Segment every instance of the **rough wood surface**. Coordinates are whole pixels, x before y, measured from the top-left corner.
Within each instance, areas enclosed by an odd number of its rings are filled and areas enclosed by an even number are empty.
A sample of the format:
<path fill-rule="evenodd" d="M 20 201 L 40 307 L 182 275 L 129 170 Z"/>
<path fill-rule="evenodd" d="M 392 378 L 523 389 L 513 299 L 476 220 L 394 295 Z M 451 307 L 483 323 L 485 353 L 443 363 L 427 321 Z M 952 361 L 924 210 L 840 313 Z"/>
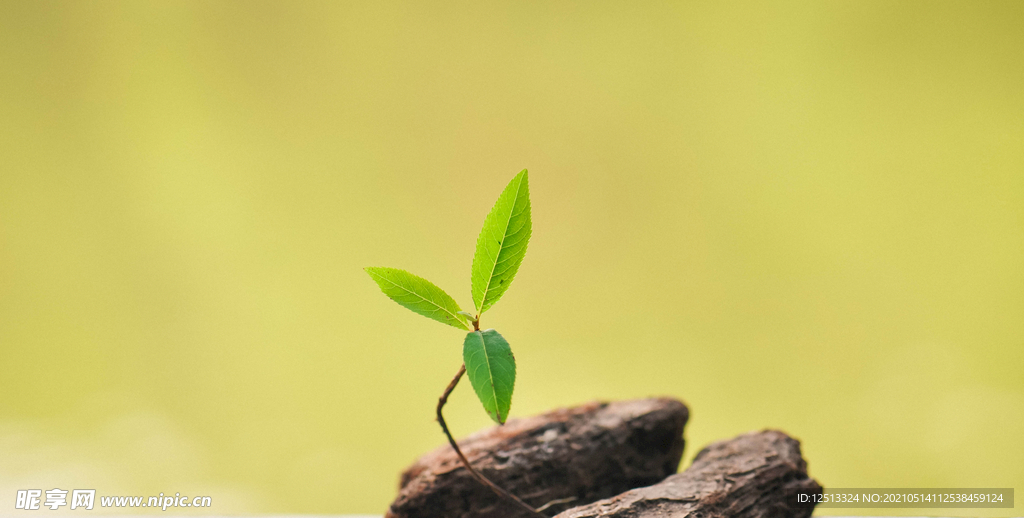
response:
<path fill-rule="evenodd" d="M 676 472 L 684 446 L 682 433 L 689 414 L 685 405 L 677 400 L 658 398 L 606 403 L 592 403 L 528 418 L 510 420 L 503 426 L 490 428 L 459 441 L 459 445 L 473 466 L 485 476 L 537 508 L 555 500 L 572 499 L 549 507 L 543 512 L 550 516 L 563 509 L 615 495 L 632 488 L 653 484 Z M 471 477 L 449 446 L 445 445 L 422 457 L 402 474 L 398 498 L 390 506 L 385 518 L 499 518 L 513 518 L 526 515 L 498 497 Z"/>
<path fill-rule="evenodd" d="M 702 450 L 688 469 L 652 486 L 631 490 L 609 499 L 570 509 L 560 514 L 555 518 L 625 518 L 682 517 L 777 518 L 809 518 L 813 510 L 813 505 L 798 505 L 796 495 L 800 492 L 820 493 L 822 487 L 807 475 L 805 462 L 801 456 L 799 442 L 779 431 L 764 431 L 746 434 L 730 440 L 715 443 Z"/>

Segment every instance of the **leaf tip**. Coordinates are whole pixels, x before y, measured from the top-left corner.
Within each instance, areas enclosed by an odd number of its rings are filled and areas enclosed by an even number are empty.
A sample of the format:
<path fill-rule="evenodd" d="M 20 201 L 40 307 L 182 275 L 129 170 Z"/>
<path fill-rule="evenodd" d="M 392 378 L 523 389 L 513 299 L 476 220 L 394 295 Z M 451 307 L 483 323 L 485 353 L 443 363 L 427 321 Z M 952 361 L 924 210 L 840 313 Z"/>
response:
<path fill-rule="evenodd" d="M 488 412 L 489 417 L 496 423 L 500 426 L 505 425 L 507 418 L 507 416 L 503 416 L 496 411 L 494 412 Z"/>

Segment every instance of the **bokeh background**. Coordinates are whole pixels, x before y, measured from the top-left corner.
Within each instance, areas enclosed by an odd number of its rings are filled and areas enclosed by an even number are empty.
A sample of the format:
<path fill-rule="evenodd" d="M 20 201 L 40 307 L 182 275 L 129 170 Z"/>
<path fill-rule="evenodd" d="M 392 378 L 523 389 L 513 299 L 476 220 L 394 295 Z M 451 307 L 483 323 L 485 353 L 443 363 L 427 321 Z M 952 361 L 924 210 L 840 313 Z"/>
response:
<path fill-rule="evenodd" d="M 483 322 L 510 339 L 519 367 L 513 417 L 596 399 L 671 395 L 692 407 L 684 467 L 707 442 L 770 426 L 801 438 L 812 476 L 831 487 L 1024 487 L 1024 4 L 1019 2 L 845 1 L 801 2 L 0 2 L 0 465 L 0 509 L 12 510 L 16 489 L 93 488 L 105 495 L 210 494 L 214 513 L 381 513 L 394 495 L 399 471 L 420 454 L 445 442 L 432 416 L 436 399 L 459 365 L 462 335 L 386 300 L 361 267 L 393 265 L 427 277 L 470 306 L 469 275 L 477 231 L 505 182 L 529 167 L 535 233 L 515 284 Z M 456 435 L 490 425 L 470 389 L 460 385 L 447 412 Z M 818 513 L 1021 515 L 1017 510 L 822 510 Z"/>

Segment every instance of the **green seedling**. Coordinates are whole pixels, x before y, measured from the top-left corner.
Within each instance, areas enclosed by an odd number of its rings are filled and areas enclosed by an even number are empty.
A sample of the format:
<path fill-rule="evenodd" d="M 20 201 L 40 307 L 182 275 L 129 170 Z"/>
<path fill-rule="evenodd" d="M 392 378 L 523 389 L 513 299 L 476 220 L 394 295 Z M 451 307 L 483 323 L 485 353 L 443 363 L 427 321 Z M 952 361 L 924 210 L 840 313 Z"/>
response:
<path fill-rule="evenodd" d="M 436 411 L 438 420 L 451 445 L 467 469 L 475 478 L 501 496 L 509 499 L 535 515 L 543 516 L 523 501 L 494 484 L 473 469 L 450 434 L 441 410 L 463 374 L 467 374 L 471 384 L 485 411 L 499 426 L 506 421 L 510 408 L 516 373 L 515 361 L 508 342 L 494 329 L 480 330 L 481 315 L 496 303 L 509 287 L 524 258 L 532 229 L 527 171 L 523 170 L 506 186 L 486 218 L 478 238 L 472 265 L 471 286 L 475 312 L 463 311 L 452 297 L 431 282 L 403 270 L 383 267 L 369 267 L 364 269 L 380 287 L 383 293 L 399 304 L 421 315 L 468 332 L 463 341 L 463 364 L 440 398 Z"/>

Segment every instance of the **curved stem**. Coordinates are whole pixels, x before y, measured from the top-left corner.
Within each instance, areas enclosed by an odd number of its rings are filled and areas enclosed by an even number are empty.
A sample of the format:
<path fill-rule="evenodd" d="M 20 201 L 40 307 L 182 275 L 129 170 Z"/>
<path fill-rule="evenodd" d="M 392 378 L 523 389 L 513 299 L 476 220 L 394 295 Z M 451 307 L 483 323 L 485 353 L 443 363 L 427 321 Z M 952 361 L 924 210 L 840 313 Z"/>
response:
<path fill-rule="evenodd" d="M 465 372 L 465 365 L 463 364 L 442 395 L 439 399 L 437 410 L 437 419 L 450 444 L 469 473 L 481 483 L 490 489 L 500 497 L 504 498 L 511 501 L 525 511 L 538 518 L 548 518 L 539 512 L 516 496 L 495 484 L 474 469 L 461 451 L 448 429 L 442 414 L 442 410 L 447 401 L 447 398 L 454 389 Z"/>

